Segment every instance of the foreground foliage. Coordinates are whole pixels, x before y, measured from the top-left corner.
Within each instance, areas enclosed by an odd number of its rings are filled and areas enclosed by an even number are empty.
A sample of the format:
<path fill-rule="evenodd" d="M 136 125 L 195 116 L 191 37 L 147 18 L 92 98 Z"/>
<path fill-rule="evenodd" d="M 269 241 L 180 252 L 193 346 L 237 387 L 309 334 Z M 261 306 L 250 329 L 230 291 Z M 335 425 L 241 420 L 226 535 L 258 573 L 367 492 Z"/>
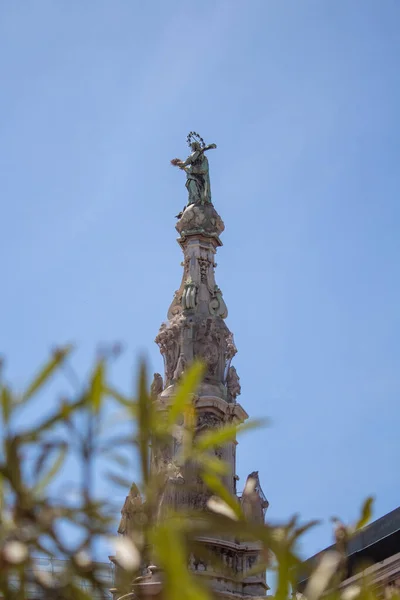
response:
<path fill-rule="evenodd" d="M 66 347 L 54 351 L 50 359 L 23 393 L 17 393 L 0 378 L 1 415 L 2 419 L 0 461 L 0 596 L 8 600 L 24 600 L 34 585 L 39 599 L 84 600 L 109 597 L 104 578 L 104 565 L 94 561 L 96 546 L 106 539 L 115 543 L 122 578 L 121 585 L 124 593 L 129 593 L 134 579 L 141 574 L 141 566 L 151 559 L 163 570 L 166 599 L 208 600 L 211 592 L 187 568 L 190 552 L 205 552 L 196 541 L 198 537 L 217 533 L 234 535 L 238 539 L 259 541 L 263 548 L 264 562 L 257 565 L 255 573 L 267 568 L 277 570 L 276 600 L 287 600 L 302 565 L 297 550 L 298 540 L 315 522 L 299 525 L 296 517 L 279 526 L 257 526 L 245 520 L 237 500 L 221 483 L 224 467 L 219 460 L 214 460 L 208 450 L 235 438 L 236 434 L 260 423 L 238 427 L 230 426 L 194 437 L 195 418 L 192 400 L 204 372 L 200 364 L 193 365 L 182 380 L 167 419 L 161 417 L 154 407 L 144 366 L 139 367 L 137 392 L 131 398 L 114 389 L 108 382 L 108 368 L 114 353 L 97 361 L 87 382 L 75 390 L 72 399 L 55 402 L 51 413 L 32 428 L 21 422 L 21 415 L 40 395 L 45 384 L 59 371 L 70 367 L 69 359 L 72 348 Z M 184 429 L 180 465 L 189 461 L 198 465 L 203 479 L 213 496 L 201 520 L 189 515 L 159 514 L 168 473 L 155 473 L 150 468 L 150 448 L 172 434 L 177 421 L 183 415 Z M 364 504 L 360 519 L 353 529 L 342 529 L 342 545 L 337 543 L 337 551 L 324 559 L 310 579 L 305 594 L 309 600 L 318 600 L 329 587 L 332 598 L 339 597 L 338 585 L 346 559 L 346 543 L 349 535 L 366 524 L 370 517 L 372 500 L 368 499 Z M 132 459 L 135 452 L 140 466 L 139 487 L 145 501 L 132 541 L 115 538 L 116 522 L 121 506 L 113 503 L 109 496 L 110 482 L 127 492 L 132 482 L 120 473 L 133 472 Z M 72 457 L 80 470 L 80 480 L 72 497 L 63 491 L 60 471 Z M 64 559 L 65 568 L 53 576 L 35 569 L 37 556 Z M 124 411 L 124 421 L 132 425 L 131 433 L 116 435 L 110 424 L 111 405 Z M 374 600 L 373 590 L 366 586 L 354 589 L 352 599 Z M 106 467 L 105 478 L 97 488 L 107 490 L 107 495 L 94 492 L 99 466 Z"/>

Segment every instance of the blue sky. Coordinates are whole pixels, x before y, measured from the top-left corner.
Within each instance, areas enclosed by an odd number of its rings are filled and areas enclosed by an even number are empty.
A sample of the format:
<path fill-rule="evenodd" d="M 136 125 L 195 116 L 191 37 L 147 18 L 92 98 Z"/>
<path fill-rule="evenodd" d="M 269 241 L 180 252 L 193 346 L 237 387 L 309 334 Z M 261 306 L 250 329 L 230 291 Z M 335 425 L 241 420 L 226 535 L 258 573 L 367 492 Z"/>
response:
<path fill-rule="evenodd" d="M 117 0 L 41 2 L 0 4 L 1 139 L 0 144 L 1 252 L 2 264 L 0 346 L 7 359 L 7 376 L 17 387 L 24 384 L 53 344 L 73 340 L 79 345 L 73 363 L 82 376 L 88 371 L 97 343 L 121 340 L 128 349 L 114 368 L 113 378 L 124 390 L 130 386 L 133 365 L 141 351 L 146 353 L 152 370 L 162 370 L 161 357 L 153 341 L 181 278 L 181 251 L 175 241 L 174 216 L 187 200 L 182 175 L 168 164 L 172 157 L 185 155 L 187 132 L 194 129 L 219 148 L 209 155 L 213 201 L 225 222 L 224 245 L 218 252 L 216 277 L 229 309 L 228 325 L 233 330 L 239 352 L 234 361 L 242 382 L 241 402 L 251 416 L 270 416 L 273 427 L 244 437 L 238 448 L 238 472 L 243 483 L 247 474 L 257 468 L 270 505 L 269 518 L 278 521 L 298 511 L 304 519 L 323 518 L 326 523 L 307 536 L 302 549 L 306 556 L 331 543 L 330 515 L 355 519 L 363 497 L 376 494 L 375 518 L 399 506 L 400 352 L 399 204 L 400 6 L 397 0 L 337 2 L 272 0 L 181 2 Z M 42 400 L 46 408 L 66 385 L 61 381 Z"/>

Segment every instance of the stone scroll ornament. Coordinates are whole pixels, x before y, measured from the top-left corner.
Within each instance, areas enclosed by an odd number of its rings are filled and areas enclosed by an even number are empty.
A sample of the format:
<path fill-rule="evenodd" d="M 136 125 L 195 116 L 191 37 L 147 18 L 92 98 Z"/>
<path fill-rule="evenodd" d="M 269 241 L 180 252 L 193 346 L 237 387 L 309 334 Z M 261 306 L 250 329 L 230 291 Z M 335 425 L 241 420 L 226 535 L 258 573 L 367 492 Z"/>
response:
<path fill-rule="evenodd" d="M 171 164 L 178 167 L 186 173 L 186 187 L 188 191 L 188 201 L 187 206 L 211 204 L 211 193 L 209 171 L 209 164 L 205 152 L 216 148 L 216 144 L 212 144 L 206 145 L 202 137 L 198 133 L 191 131 L 187 137 L 187 142 L 192 152 L 185 161 L 175 158 L 171 160 Z M 177 219 L 181 217 L 186 207 L 177 215 Z"/>

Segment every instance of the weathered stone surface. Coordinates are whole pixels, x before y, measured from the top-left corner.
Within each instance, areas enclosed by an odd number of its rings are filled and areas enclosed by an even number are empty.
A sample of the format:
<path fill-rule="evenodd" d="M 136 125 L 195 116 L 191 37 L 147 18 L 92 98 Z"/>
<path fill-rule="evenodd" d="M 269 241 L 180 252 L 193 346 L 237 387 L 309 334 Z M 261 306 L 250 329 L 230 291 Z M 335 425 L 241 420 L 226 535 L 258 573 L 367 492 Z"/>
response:
<path fill-rule="evenodd" d="M 198 234 L 205 234 L 214 237 L 219 237 L 225 228 L 224 223 L 212 204 L 199 205 L 191 204 L 184 211 L 182 216 L 178 221 L 176 225 L 176 229 L 182 237 Z"/>
<path fill-rule="evenodd" d="M 166 386 L 176 383 L 186 366 L 196 358 L 204 361 L 207 367 L 205 382 L 224 386 L 226 382 L 225 374 L 229 368 L 230 362 L 237 351 L 232 334 L 221 317 L 213 317 L 195 313 L 189 314 L 180 312 L 167 323 L 163 323 L 155 340 L 159 347 L 164 360 Z M 237 385 L 233 391 L 237 393 Z"/>
<path fill-rule="evenodd" d="M 246 485 L 240 500 L 243 511 L 248 520 L 259 524 L 263 524 L 265 520 L 265 513 L 269 505 L 269 504 L 261 488 L 259 480 L 258 471 L 253 471 L 247 478 Z"/>
<path fill-rule="evenodd" d="M 132 536 L 135 528 L 135 519 L 137 519 L 142 508 L 142 499 L 138 487 L 133 483 L 127 496 L 123 507 L 121 511 L 121 518 L 118 530 L 118 533 L 122 535 Z"/>
<path fill-rule="evenodd" d="M 237 395 L 240 395 L 241 391 L 240 379 L 234 366 L 230 366 L 228 370 L 227 379 L 226 381 L 228 393 L 228 401 L 232 402 L 236 402 Z"/>

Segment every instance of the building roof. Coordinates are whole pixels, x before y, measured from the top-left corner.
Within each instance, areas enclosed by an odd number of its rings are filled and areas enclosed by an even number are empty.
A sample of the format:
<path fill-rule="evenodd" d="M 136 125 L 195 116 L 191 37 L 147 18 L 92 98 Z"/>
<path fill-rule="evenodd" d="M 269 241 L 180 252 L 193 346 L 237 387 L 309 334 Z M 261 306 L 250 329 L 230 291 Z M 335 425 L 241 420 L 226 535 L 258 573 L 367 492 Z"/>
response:
<path fill-rule="evenodd" d="M 373 522 L 355 534 L 349 541 L 348 547 L 349 569 L 351 573 L 355 565 L 363 558 L 375 562 L 384 560 L 396 552 L 399 548 L 400 532 L 400 505 L 399 507 Z M 333 544 L 308 559 L 304 563 L 304 572 L 299 578 L 299 585 L 303 587 L 308 578 L 310 571 L 323 553 L 334 549 L 335 545 Z"/>

